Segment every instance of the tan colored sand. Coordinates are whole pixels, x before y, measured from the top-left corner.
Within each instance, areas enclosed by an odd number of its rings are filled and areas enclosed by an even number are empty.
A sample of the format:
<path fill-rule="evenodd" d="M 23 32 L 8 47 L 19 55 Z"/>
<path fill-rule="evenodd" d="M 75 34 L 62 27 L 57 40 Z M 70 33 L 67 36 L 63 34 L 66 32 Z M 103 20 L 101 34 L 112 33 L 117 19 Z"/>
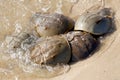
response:
<path fill-rule="evenodd" d="M 120 5 L 120 0 L 105 0 L 105 3 L 106 7 L 111 7 L 115 12 L 115 17 L 116 31 L 110 35 L 105 38 L 105 40 L 103 40 L 103 44 L 98 51 L 96 51 L 94 55 L 91 57 L 83 61 L 81 61 L 71 66 L 71 68 L 69 72 L 59 76 L 53 78 L 45 79 L 33 76 L 22 75 L 22 73 L 19 74 L 23 76 L 21 76 L 17 78 L 11 78 L 12 75 L 8 75 L 8 79 L 6 80 L 120 80 L 120 48 L 120 27 L 119 29 L 120 23 L 120 9 L 119 11 Z M 66 15 L 68 15 L 73 18 L 74 17 L 78 16 L 80 14 L 90 7 L 94 5 L 99 2 L 96 0 L 79 0 L 79 2 L 73 6 L 72 7 L 71 12 L 70 14 L 66 13 Z M 1 74 L 0 73 L 0 79 L 2 79 L 4 80 L 2 77 L 5 75 Z M 31 9 L 31 6 L 29 6 L 29 9 Z M 3 67 L 5 66 L 2 63 Z M 2 37 L 0 37 L 0 38 L 4 38 Z M 20 22 L 23 23 L 25 22 Z M 1 29 L 0 31 L 2 31 Z M 4 32 L 3 34 L 5 34 Z M 18 73 L 17 75 L 19 75 Z M 3 1 L 4 3 L 4 0 Z M 32 5 L 32 2 L 31 3 Z M 23 10 L 24 12 L 24 9 Z M 28 12 L 29 14 L 29 11 Z M 29 18 L 29 15 L 28 16 Z M 12 21 L 11 22 L 12 24 Z"/>
<path fill-rule="evenodd" d="M 64 80 L 119 80 L 120 78 L 120 61 L 119 63 L 120 59 L 120 27 L 119 29 L 120 23 L 120 17 L 119 12 L 120 14 L 119 7 L 120 7 L 119 3 L 120 1 L 118 0 L 116 0 L 112 1 L 114 0 L 109 1 L 111 0 L 106 0 L 106 6 L 113 8 L 115 12 L 115 16 L 116 26 L 117 30 L 110 36 L 107 37 L 109 37 L 106 42 L 103 49 L 102 47 L 100 50 L 101 51 L 96 52 L 95 55 L 94 55 L 90 58 L 89 59 L 82 62 L 82 61 L 72 66 L 72 67 L 71 71 L 66 74 L 61 76 L 55 79 Z M 79 2 L 73 9 L 74 9 L 78 8 L 78 6 L 82 7 Z M 75 11 L 73 10 L 73 12 L 77 13 L 76 9 Z"/>
<path fill-rule="evenodd" d="M 78 62 L 78 63 L 72 66 L 70 67 L 72 67 L 70 71 L 69 72 L 65 74 L 52 79 L 47 79 L 50 80 L 119 80 L 120 78 L 120 27 L 119 29 L 120 23 L 120 9 L 119 11 L 120 4 L 119 6 L 120 1 L 118 0 L 105 0 L 107 1 L 105 3 L 106 7 L 111 7 L 115 12 L 115 16 L 116 30 L 113 34 L 107 37 L 105 41 L 104 46 L 101 47 L 99 51 L 96 52 L 93 56 L 86 60 Z M 85 0 L 80 0 L 82 1 L 78 1 L 80 2 L 74 6 L 72 12 L 75 15 L 79 15 L 77 14 L 81 13 L 81 10 L 83 11 L 87 6 L 87 9 L 89 4 L 86 5 L 85 3 L 83 4 L 80 3 Z M 81 9 L 78 9 L 83 7 L 85 6 L 85 8 Z M 92 0 L 94 4 L 94 1 L 96 1 L 96 0 Z M 90 6 L 92 3 L 91 1 Z M 87 0 L 89 1 L 91 0 Z"/>

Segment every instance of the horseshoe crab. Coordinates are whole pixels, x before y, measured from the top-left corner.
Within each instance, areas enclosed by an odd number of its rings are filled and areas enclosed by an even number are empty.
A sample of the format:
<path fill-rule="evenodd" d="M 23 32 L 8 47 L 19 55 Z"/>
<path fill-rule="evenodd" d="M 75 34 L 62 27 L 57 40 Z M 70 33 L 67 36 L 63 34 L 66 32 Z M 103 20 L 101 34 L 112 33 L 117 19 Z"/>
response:
<path fill-rule="evenodd" d="M 21 33 L 14 36 L 9 36 L 12 37 L 12 38 L 6 46 L 9 46 L 7 52 L 8 50 L 8 52 L 12 58 L 15 58 L 19 60 L 20 68 L 21 66 L 26 68 L 27 67 L 32 68 L 32 71 L 38 73 L 38 76 L 46 78 L 53 77 L 62 74 L 66 72 L 70 69 L 69 65 L 67 65 L 71 57 L 71 50 L 70 46 L 68 42 L 64 37 L 60 35 L 49 37 L 40 37 L 36 36 L 31 33 L 23 32 L 21 32 Z"/>
<path fill-rule="evenodd" d="M 104 8 L 99 10 L 91 12 L 86 12 L 81 15 L 78 19 L 75 24 L 75 26 L 74 30 L 79 30 L 88 32 L 95 35 L 100 35 L 104 34 L 108 32 L 111 26 L 112 21 L 111 23 L 112 15 L 110 11 L 110 8 Z"/>
<path fill-rule="evenodd" d="M 52 36 L 54 37 L 40 38 L 37 42 L 37 43 L 31 50 L 30 56 L 32 61 L 38 64 L 44 64 L 55 65 L 59 63 L 67 64 L 69 62 L 71 55 L 71 50 L 70 46 L 68 42 L 64 37 L 60 36 Z"/>
<path fill-rule="evenodd" d="M 74 62 L 84 59 L 89 56 L 89 55 L 97 46 L 97 41 L 93 36 L 88 33 L 79 31 L 71 31 L 73 32 L 69 32 L 65 35 L 64 35 L 67 39 L 69 42 L 71 46 L 72 53 L 71 62 Z"/>
<path fill-rule="evenodd" d="M 108 32 L 111 26 L 112 15 L 109 8 L 106 8 L 99 10 L 95 12 L 96 11 L 92 12 L 87 12 L 82 14 L 78 19 L 75 24 L 74 30 L 76 31 L 68 32 L 65 36 L 69 42 L 71 46 L 72 52 L 72 56 L 71 61 L 74 62 L 81 60 L 87 57 L 97 46 L 98 42 L 93 35 L 100 35 L 104 34 Z"/>
<path fill-rule="evenodd" d="M 30 60 L 35 63 L 40 65 L 44 64 L 42 65 L 52 65 L 63 64 L 67 64 L 69 62 L 71 55 L 71 49 L 69 44 L 67 40 L 61 35 L 54 36 L 50 37 L 39 37 L 39 38 L 34 35 L 28 33 L 22 32 L 24 33 L 21 33 L 17 36 L 13 36 L 12 40 L 11 40 L 9 44 L 8 42 L 9 47 L 9 51 L 13 53 L 16 53 L 16 55 L 20 52 L 18 51 L 22 51 L 21 56 L 22 54 L 25 55 L 26 53 L 29 54 Z"/>
<path fill-rule="evenodd" d="M 23 54 L 20 54 L 20 59 L 24 59 L 23 62 L 27 58 L 28 62 L 28 64 L 30 60 L 30 65 L 35 63 L 35 65 L 38 64 L 37 66 L 39 65 L 43 67 L 40 69 L 39 69 L 35 67 L 36 71 L 37 71 L 43 74 L 41 75 L 45 77 L 56 75 L 63 73 L 64 73 L 65 67 L 64 69 L 64 64 L 69 64 L 69 63 L 78 61 L 84 59 L 89 56 L 92 51 L 96 48 L 98 43 L 97 41 L 92 34 L 97 35 L 101 35 L 107 33 L 110 28 L 109 27 L 111 23 L 111 18 L 108 13 L 107 9 L 103 9 L 97 12 L 89 12 L 82 15 L 80 17 L 76 22 L 75 26 L 74 31 L 68 32 L 69 31 L 73 28 L 74 24 L 74 22 L 70 19 L 60 14 L 45 14 L 37 13 L 32 17 L 31 21 L 36 30 L 36 32 L 40 35 L 38 36 L 32 35 L 29 33 L 25 33 L 15 36 L 14 40 L 11 43 L 9 48 L 12 48 L 17 51 L 18 47 L 19 48 L 23 50 Z M 52 67 L 53 71 L 52 75 L 47 68 L 48 66 Z M 24 58 L 25 51 L 29 51 L 27 57 L 26 56 Z M 56 68 L 56 71 L 55 68 L 57 64 L 62 64 L 62 67 L 61 65 Z M 45 68 L 44 69 L 44 70 L 41 69 Z"/>
<path fill-rule="evenodd" d="M 47 14 L 37 13 L 36 14 L 35 13 L 31 19 L 31 22 L 32 24 L 35 28 L 37 33 L 41 36 L 51 36 L 55 35 L 62 34 L 69 31 L 70 30 L 74 27 L 74 21 L 71 19 L 61 14 L 55 13 L 51 14 Z"/>

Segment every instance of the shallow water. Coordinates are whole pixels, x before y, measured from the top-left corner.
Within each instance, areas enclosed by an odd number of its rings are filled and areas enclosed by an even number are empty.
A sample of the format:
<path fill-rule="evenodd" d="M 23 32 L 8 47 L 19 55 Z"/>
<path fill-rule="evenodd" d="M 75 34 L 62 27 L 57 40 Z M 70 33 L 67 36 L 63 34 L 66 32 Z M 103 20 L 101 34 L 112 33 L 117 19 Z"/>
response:
<path fill-rule="evenodd" d="M 20 80 L 25 79 L 28 77 L 32 77 L 33 79 L 37 77 L 37 78 L 42 77 L 52 77 L 61 74 L 66 73 L 69 69 L 70 66 L 66 65 L 62 65 L 62 67 L 56 66 L 53 71 L 49 70 L 52 68 L 50 66 L 44 67 L 48 69 L 42 69 L 38 66 L 36 65 L 32 65 L 32 67 L 28 60 L 28 64 L 26 60 L 26 65 L 23 60 L 22 62 L 20 58 L 24 58 L 22 54 L 21 56 L 21 53 L 15 54 L 11 54 L 5 53 L 6 47 L 7 49 L 6 43 L 7 41 L 8 43 L 11 38 L 10 35 L 18 34 L 23 31 L 27 29 L 27 30 L 31 30 L 30 21 L 31 16 L 36 12 L 47 13 L 51 13 L 55 12 L 63 14 L 70 17 L 74 19 L 76 19 L 76 16 L 80 15 L 83 12 L 87 9 L 95 4 L 101 4 L 100 0 L 93 2 L 93 0 L 83 0 L 81 3 L 80 10 L 76 10 L 75 8 L 76 6 L 78 7 L 80 6 L 76 4 L 81 2 L 78 0 L 33 0 L 0 0 L 0 79 L 3 80 L 11 79 L 12 80 Z M 107 43 L 111 43 L 111 40 L 110 42 Z M 83 10 L 82 11 L 82 12 L 79 11 Z M 85 6 L 88 5 L 90 6 Z M 7 40 L 6 38 L 7 36 Z"/>
<path fill-rule="evenodd" d="M 0 37 L 0 47 L 1 45 L 0 52 L 0 75 L 1 79 L 9 79 L 7 78 L 18 80 L 16 79 L 21 79 L 18 77 L 22 77 L 24 75 L 30 77 L 28 76 L 37 77 L 52 77 L 59 74 L 62 74 L 68 71 L 69 70 L 69 66 L 67 65 L 60 65 L 53 67 L 53 68 L 49 66 L 41 67 L 38 65 L 30 63 L 27 53 L 25 56 L 22 51 L 23 50 L 19 50 L 16 52 L 11 51 L 13 50 L 6 51 L 9 49 L 6 49 L 12 47 L 13 43 L 12 45 L 11 41 L 14 37 L 12 36 L 16 36 L 20 33 L 26 30 L 31 30 L 32 28 L 30 24 L 30 19 L 34 13 L 39 12 L 43 13 L 47 13 L 54 12 L 63 14 L 68 15 L 70 14 L 70 11 L 73 5 L 73 4 L 77 3 L 77 0 L 58 0 L 60 1 L 56 0 L 33 0 L 35 1 L 29 0 L 9 0 L 3 1 L 5 0 L 0 0 Z M 11 42 L 11 46 L 10 44 Z"/>

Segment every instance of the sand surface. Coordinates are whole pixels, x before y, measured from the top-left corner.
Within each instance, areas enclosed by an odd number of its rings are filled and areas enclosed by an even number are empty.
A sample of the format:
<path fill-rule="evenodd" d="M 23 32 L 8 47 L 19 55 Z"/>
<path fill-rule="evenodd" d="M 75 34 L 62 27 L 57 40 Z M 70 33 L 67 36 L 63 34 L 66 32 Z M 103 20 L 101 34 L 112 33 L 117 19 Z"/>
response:
<path fill-rule="evenodd" d="M 94 55 L 87 59 L 83 61 L 79 61 L 79 62 L 73 65 L 71 65 L 71 70 L 66 73 L 62 75 L 54 77 L 55 78 L 44 79 L 46 78 L 41 78 L 33 76 L 22 75 L 22 73 L 18 72 L 20 73 L 16 74 L 18 76 L 16 77 L 12 77 L 15 75 L 7 75 L 2 74 L 2 68 L 4 68 L 4 62 L 0 61 L 0 80 L 120 80 L 120 53 L 119 55 L 120 47 L 120 27 L 119 29 L 120 23 L 120 9 L 119 11 L 120 5 L 120 0 L 105 0 L 105 6 L 107 7 L 111 7 L 115 13 L 115 20 L 116 30 L 110 35 L 109 35 L 103 40 L 102 45 L 98 51 L 96 51 Z M 12 11 L 9 11 L 9 10 L 15 9 L 9 7 L 17 6 L 15 5 L 10 4 L 13 2 L 9 2 L 7 6 L 7 4 L 4 0 L 0 0 L 0 9 L 4 11 L 4 9 L 5 9 L 12 13 L 8 13 L 4 14 L 4 16 L 8 16 L 9 22 L 11 24 L 4 23 L 5 18 L 3 18 L 3 13 L 5 12 L 0 12 L 0 26 L 1 24 L 0 29 L 0 37 L 1 43 L 4 39 L 4 36 L 1 35 L 6 35 L 10 33 L 13 33 L 11 32 L 15 30 L 14 29 L 10 30 L 7 27 L 7 30 L 4 29 L 6 29 L 5 26 L 12 25 L 14 26 L 15 19 L 19 18 L 17 22 L 16 20 L 16 23 L 20 23 L 26 26 L 26 24 L 25 23 L 29 20 L 25 19 L 25 18 L 28 18 L 32 15 L 27 13 L 31 12 L 29 10 L 27 11 L 27 10 L 20 8 L 20 6 L 17 7 L 19 9 L 18 12 L 21 11 L 22 11 L 25 13 L 27 14 L 24 14 L 28 16 L 21 18 L 20 19 L 21 14 L 16 15 L 13 20 L 12 22 L 10 15 L 11 16 L 15 15 Z M 69 17 L 73 18 L 79 15 L 84 12 L 84 11 L 90 7 L 95 5 L 96 4 L 100 3 L 99 1 L 95 0 L 80 0 L 76 3 L 74 3 L 74 5 L 68 3 L 68 7 L 66 11 L 66 13 L 64 9 L 63 8 L 63 13 L 66 15 L 71 16 Z M 30 2 L 28 6 L 27 3 L 24 3 L 23 7 L 26 6 L 30 9 L 35 11 L 39 11 L 39 8 L 33 9 L 35 8 L 31 8 L 30 4 L 34 4 L 34 2 Z M 55 10 L 53 7 L 50 11 L 50 12 Z M 38 6 L 40 7 L 37 3 L 35 6 L 31 6 L 34 7 Z M 25 0 L 20 0 L 20 1 L 24 1 Z M 5 4 L 4 6 L 1 4 Z M 67 13 L 68 8 L 69 10 Z M 70 1 L 75 1 L 73 0 L 72 0 Z M 23 3 L 21 2 L 20 2 L 21 4 Z M 26 11 L 28 12 L 24 12 L 25 11 Z M 14 1 L 16 0 L 12 0 Z M 24 22 L 24 18 L 25 20 Z M 26 0 L 27 1 L 29 0 Z M 70 14 L 69 12 L 70 11 Z M 2 24 L 1 23 L 2 21 Z"/>

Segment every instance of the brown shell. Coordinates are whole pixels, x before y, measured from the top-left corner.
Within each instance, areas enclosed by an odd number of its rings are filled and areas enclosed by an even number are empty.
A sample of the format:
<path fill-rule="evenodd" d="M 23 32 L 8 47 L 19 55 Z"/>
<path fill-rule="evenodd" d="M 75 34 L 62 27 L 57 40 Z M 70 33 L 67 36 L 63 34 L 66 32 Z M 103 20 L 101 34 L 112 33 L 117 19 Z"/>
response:
<path fill-rule="evenodd" d="M 47 14 L 38 13 L 34 14 L 31 20 L 31 21 L 33 25 L 36 29 L 37 33 L 41 36 L 51 36 L 55 35 L 62 34 L 69 31 L 70 30 L 74 27 L 74 21 L 71 19 L 61 14 L 56 13 L 52 14 Z"/>
<path fill-rule="evenodd" d="M 87 55 L 88 57 L 90 53 L 96 48 L 97 44 L 97 43 L 96 39 L 92 38 L 94 37 L 88 33 L 77 31 L 74 31 L 67 33 L 65 36 L 68 40 L 71 46 L 72 50 L 72 60 L 71 58 L 72 62 L 78 61 L 87 57 Z"/>
<path fill-rule="evenodd" d="M 65 39 L 64 37 L 60 36 L 52 36 L 54 37 L 41 38 L 34 47 L 31 51 L 31 55 L 30 53 L 31 59 L 32 61 L 38 64 L 47 64 L 52 65 L 50 64 L 54 65 L 53 64 L 57 65 L 55 64 L 60 63 L 67 64 L 69 62 L 71 55 L 71 51 L 70 47 L 68 43 Z"/>

